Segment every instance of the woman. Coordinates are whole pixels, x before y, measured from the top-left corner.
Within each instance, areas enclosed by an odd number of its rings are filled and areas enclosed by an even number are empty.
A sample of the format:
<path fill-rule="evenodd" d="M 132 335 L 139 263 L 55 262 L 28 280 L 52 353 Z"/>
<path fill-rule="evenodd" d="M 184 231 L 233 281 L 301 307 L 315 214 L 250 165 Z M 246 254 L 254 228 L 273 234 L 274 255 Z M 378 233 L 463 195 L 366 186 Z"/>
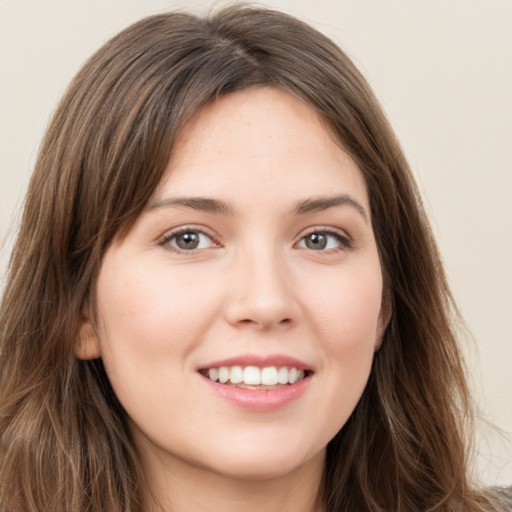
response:
<path fill-rule="evenodd" d="M 412 176 L 378 103 L 354 65 L 331 41 L 301 22 L 275 11 L 232 7 L 206 18 L 174 13 L 143 19 L 108 42 L 77 74 L 48 128 L 32 180 L 1 311 L 1 436 L 0 502 L 5 511 L 31 511 L 278 510 L 332 511 L 497 510 L 499 497 L 473 487 L 468 475 L 467 435 L 472 411 L 459 352 L 450 323 L 455 310 Z"/>

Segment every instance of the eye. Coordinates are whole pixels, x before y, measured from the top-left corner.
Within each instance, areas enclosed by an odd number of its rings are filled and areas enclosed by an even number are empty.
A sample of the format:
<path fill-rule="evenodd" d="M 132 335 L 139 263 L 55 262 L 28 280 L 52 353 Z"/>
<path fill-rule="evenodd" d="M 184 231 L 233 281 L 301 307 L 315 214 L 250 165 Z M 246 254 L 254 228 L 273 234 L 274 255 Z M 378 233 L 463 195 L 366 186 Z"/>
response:
<path fill-rule="evenodd" d="M 348 237 L 337 232 L 329 230 L 318 230 L 309 233 L 302 238 L 298 243 L 298 247 L 315 251 L 336 252 L 350 247 L 350 241 Z"/>
<path fill-rule="evenodd" d="M 164 237 L 161 243 L 162 245 L 167 246 L 179 252 L 190 252 L 198 250 L 205 249 L 217 246 L 210 236 L 199 230 L 187 228 L 169 234 Z"/>

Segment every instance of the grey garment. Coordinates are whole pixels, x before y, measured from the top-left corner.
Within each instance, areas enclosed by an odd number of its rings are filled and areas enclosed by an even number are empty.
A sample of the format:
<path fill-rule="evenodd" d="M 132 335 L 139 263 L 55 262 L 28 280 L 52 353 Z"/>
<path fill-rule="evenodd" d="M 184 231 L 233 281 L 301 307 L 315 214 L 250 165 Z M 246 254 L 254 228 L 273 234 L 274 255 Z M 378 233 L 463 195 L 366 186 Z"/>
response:
<path fill-rule="evenodd" d="M 496 487 L 491 490 L 493 490 L 493 494 L 497 502 L 498 508 L 495 510 L 498 512 L 512 512 L 512 487 Z"/>

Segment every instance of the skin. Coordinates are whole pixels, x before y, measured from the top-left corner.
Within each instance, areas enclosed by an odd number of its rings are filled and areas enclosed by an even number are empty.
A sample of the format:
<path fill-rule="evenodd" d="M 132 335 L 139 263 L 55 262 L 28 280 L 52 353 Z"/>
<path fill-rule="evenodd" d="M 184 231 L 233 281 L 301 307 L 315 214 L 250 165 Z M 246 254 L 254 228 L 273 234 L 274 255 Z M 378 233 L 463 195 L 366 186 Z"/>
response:
<path fill-rule="evenodd" d="M 164 507 L 186 511 L 221 510 L 310 511 L 323 510 L 318 499 L 327 442 L 341 429 L 357 404 L 368 378 L 374 353 L 378 348 L 390 314 L 382 306 L 382 273 L 370 218 L 369 200 L 363 176 L 350 156 L 335 144 L 312 109 L 280 89 L 265 87 L 226 95 L 201 110 L 181 134 L 164 178 L 149 204 L 128 234 L 115 240 L 106 253 L 97 279 L 95 325 L 86 317 L 77 354 L 80 358 L 102 357 L 115 392 L 130 417 L 131 428 L 151 489 Z M 216 395 L 198 369 L 216 360 L 245 355 L 285 354 L 306 362 L 313 372 L 306 390 L 299 398 L 274 411 L 259 412 L 245 409 Z M 176 199 L 201 197 L 223 202 L 222 212 L 173 203 Z M 175 231 L 182 228 L 199 233 L 199 245 L 194 250 L 180 250 Z M 312 210 L 297 212 L 297 203 L 342 196 L 335 204 L 322 203 Z M 312 231 L 326 237 L 326 248 L 310 244 Z"/>

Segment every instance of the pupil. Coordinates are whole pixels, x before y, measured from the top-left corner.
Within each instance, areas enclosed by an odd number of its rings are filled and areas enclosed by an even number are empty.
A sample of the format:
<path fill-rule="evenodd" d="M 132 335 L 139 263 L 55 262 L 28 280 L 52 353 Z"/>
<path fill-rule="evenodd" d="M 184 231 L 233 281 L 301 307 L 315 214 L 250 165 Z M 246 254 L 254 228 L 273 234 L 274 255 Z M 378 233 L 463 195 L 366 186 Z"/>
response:
<path fill-rule="evenodd" d="M 316 250 L 325 248 L 327 243 L 327 237 L 324 235 L 317 233 L 312 233 L 307 237 L 306 241 L 306 245 L 308 248 Z"/>
<path fill-rule="evenodd" d="M 181 235 L 177 238 L 176 242 L 179 248 L 184 249 L 193 249 L 197 248 L 199 241 L 199 237 L 197 233 L 192 232 L 188 232 Z"/>

